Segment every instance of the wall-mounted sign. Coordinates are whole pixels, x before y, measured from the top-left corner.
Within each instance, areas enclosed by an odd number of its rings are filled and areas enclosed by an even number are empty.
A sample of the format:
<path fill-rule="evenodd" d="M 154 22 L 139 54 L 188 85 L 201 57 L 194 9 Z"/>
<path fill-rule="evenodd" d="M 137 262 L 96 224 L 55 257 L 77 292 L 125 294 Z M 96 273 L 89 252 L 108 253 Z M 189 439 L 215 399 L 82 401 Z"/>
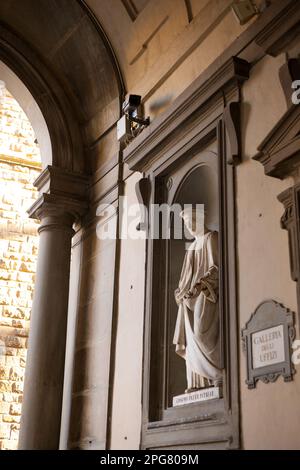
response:
<path fill-rule="evenodd" d="M 285 381 L 290 381 L 294 372 L 293 366 L 291 362 L 291 347 L 295 335 L 294 322 L 294 313 L 290 311 L 277 302 L 270 300 L 260 304 L 250 318 L 242 332 L 242 338 L 247 360 L 247 378 L 246 382 L 249 388 L 255 388 L 257 380 L 261 380 L 265 383 L 274 382 L 281 374 Z"/>
<path fill-rule="evenodd" d="M 252 334 L 252 355 L 253 369 L 255 369 L 266 366 L 281 363 L 285 361 L 284 340 L 284 329 L 282 324 L 278 326 L 262 330 Z"/>

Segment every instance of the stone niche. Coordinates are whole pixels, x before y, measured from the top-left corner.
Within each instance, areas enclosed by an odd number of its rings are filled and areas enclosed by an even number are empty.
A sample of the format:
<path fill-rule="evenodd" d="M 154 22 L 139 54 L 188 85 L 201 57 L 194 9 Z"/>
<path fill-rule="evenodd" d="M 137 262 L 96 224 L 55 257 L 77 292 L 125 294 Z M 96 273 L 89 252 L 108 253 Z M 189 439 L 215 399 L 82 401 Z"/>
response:
<path fill-rule="evenodd" d="M 143 418 L 141 447 L 147 449 L 219 449 L 239 447 L 238 372 L 237 345 L 238 338 L 236 304 L 236 286 L 234 188 L 235 167 L 240 161 L 240 84 L 248 78 L 249 64 L 243 60 L 230 58 L 197 79 L 172 105 L 163 115 L 154 122 L 127 147 L 123 154 L 129 169 L 143 172 L 144 177 L 139 181 L 137 195 L 139 200 L 150 209 L 142 214 L 140 226 L 149 235 L 157 232 L 157 220 L 150 211 L 153 204 L 172 206 L 174 204 L 204 204 L 207 213 L 205 217 L 208 230 L 218 232 L 218 281 L 219 287 L 218 304 L 219 337 L 218 350 L 222 359 L 220 366 L 222 387 L 215 393 L 189 395 L 189 402 L 174 406 L 173 398 L 183 394 L 187 386 L 185 361 L 175 353 L 173 339 L 178 307 L 173 295 L 177 287 L 187 246 L 192 241 L 185 236 L 180 239 L 172 236 L 178 215 L 170 215 L 170 238 L 147 236 L 147 259 L 145 299 L 145 319 L 142 410 Z M 206 390 L 214 389 L 210 383 Z"/>
<path fill-rule="evenodd" d="M 186 204 L 194 207 L 198 204 L 203 204 L 205 211 L 205 225 L 211 231 L 219 231 L 218 182 L 218 175 L 217 154 L 213 145 L 200 152 L 187 163 L 170 175 L 167 185 L 170 189 L 168 190 L 167 201 L 170 206 L 177 204 L 183 208 Z M 176 303 L 174 293 L 178 285 L 186 251 L 191 242 L 190 238 L 186 241 L 185 237 L 178 239 L 172 236 L 168 243 L 167 254 L 168 252 L 167 293 L 167 327 L 168 337 L 167 348 L 168 352 L 166 365 L 167 403 L 168 408 L 171 407 L 174 396 L 182 394 L 186 388 L 186 380 L 185 361 L 175 353 L 175 347 L 173 343 L 173 337 L 174 333 L 178 307 Z M 180 225 L 180 221 L 174 221 L 174 226 L 176 222 Z"/>

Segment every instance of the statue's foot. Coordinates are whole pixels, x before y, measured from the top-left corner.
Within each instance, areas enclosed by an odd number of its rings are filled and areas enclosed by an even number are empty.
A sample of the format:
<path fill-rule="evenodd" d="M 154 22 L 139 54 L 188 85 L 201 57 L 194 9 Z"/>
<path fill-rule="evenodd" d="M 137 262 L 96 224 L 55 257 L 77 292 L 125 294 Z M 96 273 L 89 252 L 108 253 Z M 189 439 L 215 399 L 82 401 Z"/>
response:
<path fill-rule="evenodd" d="M 197 388 L 193 387 L 195 388 L 187 388 L 185 391 L 186 395 L 188 393 L 194 392 L 201 389 Z"/>

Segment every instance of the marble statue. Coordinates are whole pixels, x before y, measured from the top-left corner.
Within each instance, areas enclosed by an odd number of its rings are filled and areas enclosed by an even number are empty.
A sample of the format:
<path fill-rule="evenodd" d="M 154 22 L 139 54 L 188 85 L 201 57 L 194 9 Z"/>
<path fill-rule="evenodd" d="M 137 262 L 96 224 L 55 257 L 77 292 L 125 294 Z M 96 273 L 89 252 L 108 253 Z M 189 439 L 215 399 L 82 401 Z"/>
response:
<path fill-rule="evenodd" d="M 176 346 L 176 353 L 186 360 L 187 393 L 202 388 L 222 385 L 222 372 L 220 366 L 219 325 L 218 291 L 219 283 L 218 254 L 218 232 L 206 229 L 204 221 L 204 212 L 193 209 L 185 209 L 180 214 L 184 221 L 186 227 L 191 234 L 195 238 L 186 253 L 182 269 L 178 288 L 175 292 L 175 297 L 178 307 L 178 312 L 173 342 Z"/>

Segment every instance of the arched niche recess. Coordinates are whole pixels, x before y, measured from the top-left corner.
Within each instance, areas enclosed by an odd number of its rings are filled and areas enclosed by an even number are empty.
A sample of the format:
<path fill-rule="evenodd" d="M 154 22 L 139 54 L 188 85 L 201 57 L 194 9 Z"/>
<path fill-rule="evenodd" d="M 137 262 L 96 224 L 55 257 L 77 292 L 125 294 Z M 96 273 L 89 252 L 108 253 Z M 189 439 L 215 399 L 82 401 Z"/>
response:
<path fill-rule="evenodd" d="M 211 231 L 219 231 L 219 212 L 218 189 L 218 166 L 217 155 L 213 150 L 208 150 L 200 153 L 199 158 L 196 158 L 200 162 L 195 165 L 194 158 L 185 166 L 176 179 L 176 183 L 170 188 L 168 200 L 171 207 L 179 206 L 183 209 L 187 205 L 195 207 L 198 204 L 203 204 L 205 211 L 205 225 Z M 167 320 L 168 324 L 167 329 L 168 335 L 167 346 L 168 350 L 166 364 L 166 402 L 168 407 L 172 407 L 172 400 L 174 396 L 182 394 L 186 387 L 186 380 L 185 361 L 175 353 L 175 347 L 173 343 L 173 338 L 178 308 L 174 295 L 174 291 L 178 286 L 184 258 L 186 250 L 192 239 L 180 238 L 175 237 L 173 229 L 177 222 L 179 227 L 181 221 L 173 221 L 178 216 L 178 212 L 174 211 L 171 215 L 172 221 L 171 237 L 168 241 L 167 257 L 168 257 L 167 279 L 168 291 L 168 316 Z M 183 171 L 187 172 L 182 176 Z"/>

